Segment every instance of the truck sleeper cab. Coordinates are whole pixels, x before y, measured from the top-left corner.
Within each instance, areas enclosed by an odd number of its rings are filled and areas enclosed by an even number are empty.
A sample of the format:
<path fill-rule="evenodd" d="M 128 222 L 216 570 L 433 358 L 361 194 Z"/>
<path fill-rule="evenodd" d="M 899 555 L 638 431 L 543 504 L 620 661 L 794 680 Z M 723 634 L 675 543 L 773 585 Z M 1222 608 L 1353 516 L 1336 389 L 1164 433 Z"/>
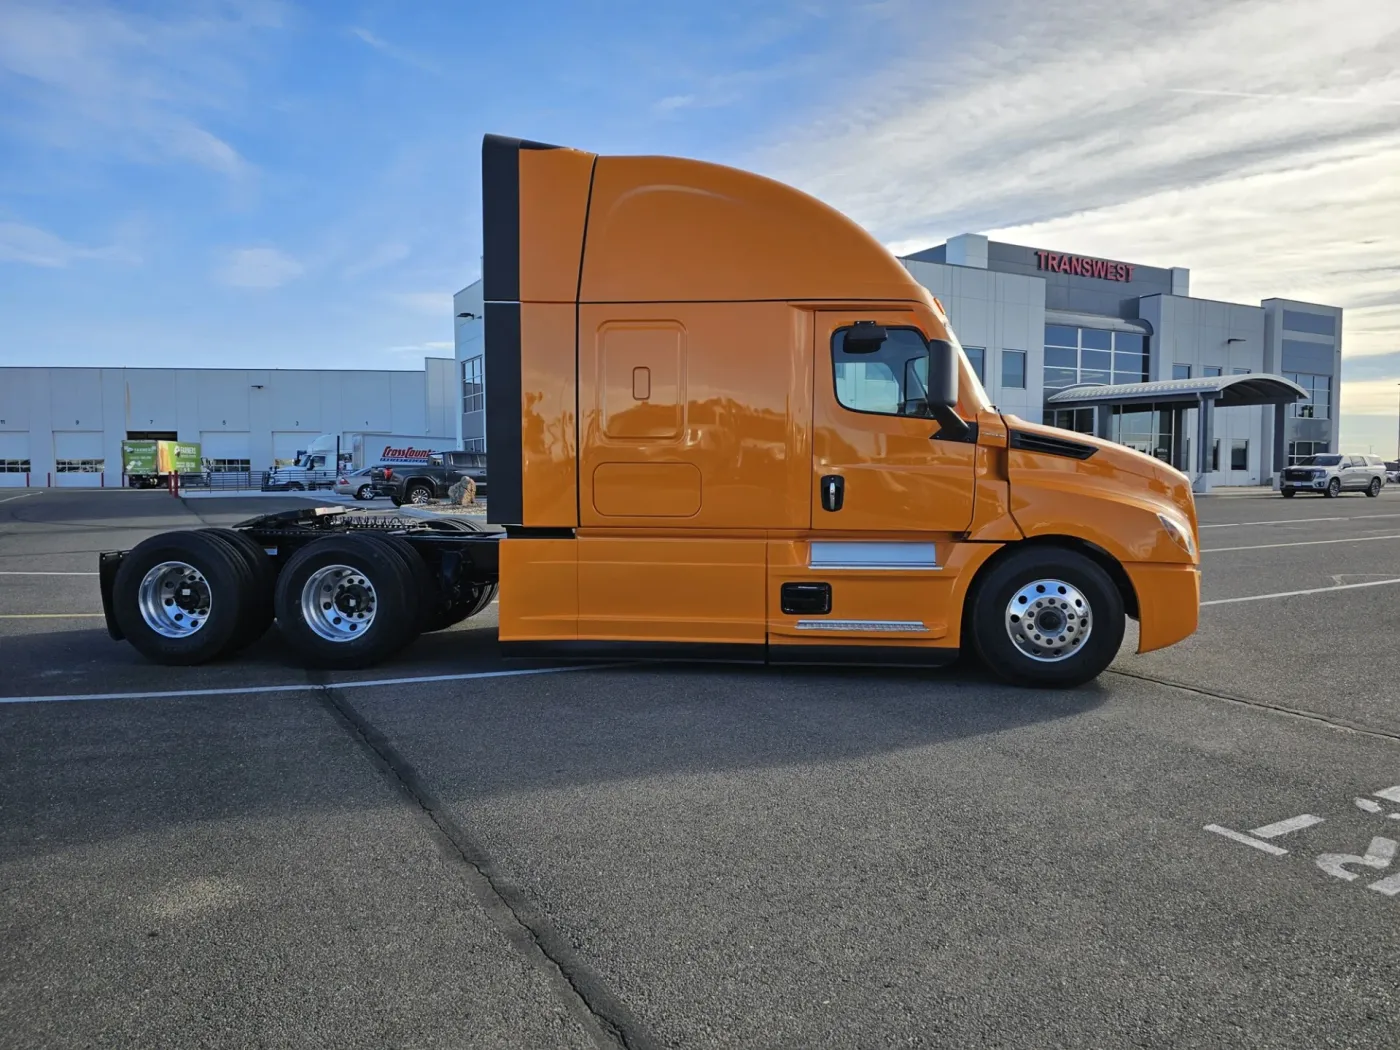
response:
<path fill-rule="evenodd" d="M 460 538 L 407 536 L 429 570 L 399 579 L 338 546 L 322 577 L 310 552 L 340 535 L 341 525 L 300 549 L 292 585 L 278 568 L 276 613 L 301 639 L 317 635 L 297 623 L 358 616 L 366 603 L 421 593 L 442 619 L 445 589 L 500 585 L 499 640 L 507 656 L 712 659 L 778 663 L 944 664 L 968 648 L 1005 679 L 1032 685 L 1075 685 L 1097 676 L 1119 652 L 1127 616 L 1139 620 L 1138 652 L 1169 646 L 1195 631 L 1199 602 L 1198 532 L 1193 498 L 1185 475 L 1128 447 L 1023 421 L 991 407 L 940 305 L 885 248 L 849 219 L 804 193 L 753 174 L 702 162 L 664 157 L 613 157 L 488 135 L 483 145 L 486 422 L 493 485 L 486 515 L 504 531 Z M 334 654 L 367 645 L 364 635 L 307 643 L 302 654 L 330 666 L 359 666 Z M 131 569 L 106 569 L 121 593 L 141 592 L 135 574 L 153 555 Z"/>

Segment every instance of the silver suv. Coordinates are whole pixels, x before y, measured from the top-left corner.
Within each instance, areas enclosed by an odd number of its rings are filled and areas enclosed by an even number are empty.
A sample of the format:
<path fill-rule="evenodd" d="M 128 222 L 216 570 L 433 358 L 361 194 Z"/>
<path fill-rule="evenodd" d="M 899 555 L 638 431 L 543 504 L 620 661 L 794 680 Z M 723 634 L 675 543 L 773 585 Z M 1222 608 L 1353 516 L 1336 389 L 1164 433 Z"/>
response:
<path fill-rule="evenodd" d="M 1298 492 L 1313 492 L 1334 498 L 1344 491 L 1363 491 L 1369 498 L 1378 496 L 1387 479 L 1384 461 L 1380 457 L 1372 455 L 1318 454 L 1303 459 L 1282 471 L 1280 486 L 1282 495 L 1287 498 L 1292 497 Z"/>

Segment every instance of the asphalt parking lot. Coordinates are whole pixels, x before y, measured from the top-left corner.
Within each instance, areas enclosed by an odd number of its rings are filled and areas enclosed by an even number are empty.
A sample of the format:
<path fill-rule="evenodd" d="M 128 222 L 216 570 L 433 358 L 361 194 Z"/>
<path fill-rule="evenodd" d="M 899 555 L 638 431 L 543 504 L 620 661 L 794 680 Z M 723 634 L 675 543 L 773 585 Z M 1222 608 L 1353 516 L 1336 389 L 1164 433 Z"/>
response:
<path fill-rule="evenodd" d="M 1373 500 L 1221 496 L 1201 499 L 1204 605 L 1198 634 L 1172 649 L 1137 657 L 1132 630 L 1114 669 L 1083 690 L 1010 690 L 980 673 L 778 671 L 697 667 L 564 669 L 502 662 L 494 653 L 494 609 L 372 671 L 331 676 L 297 671 L 274 631 L 236 661 L 202 668 L 156 668 L 105 636 L 95 556 L 165 529 L 234 522 L 298 499 L 177 500 L 158 492 L 0 491 L 0 732 L 0 1045 L 188 1047 L 1383 1047 L 1400 1040 L 1400 486 Z"/>

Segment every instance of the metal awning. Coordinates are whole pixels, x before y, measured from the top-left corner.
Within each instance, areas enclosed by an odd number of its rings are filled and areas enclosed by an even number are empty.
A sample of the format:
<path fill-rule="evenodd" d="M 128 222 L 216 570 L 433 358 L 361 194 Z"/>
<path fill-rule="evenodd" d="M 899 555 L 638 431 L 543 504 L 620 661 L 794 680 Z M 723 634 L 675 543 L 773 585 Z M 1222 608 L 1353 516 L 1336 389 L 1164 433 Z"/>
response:
<path fill-rule="evenodd" d="M 1081 385 L 1062 390 L 1046 398 L 1046 404 L 1066 408 L 1098 405 L 1173 404 L 1187 405 L 1210 399 L 1218 407 L 1291 403 L 1309 398 L 1307 390 L 1278 374 L 1248 374 L 1111 385 Z"/>

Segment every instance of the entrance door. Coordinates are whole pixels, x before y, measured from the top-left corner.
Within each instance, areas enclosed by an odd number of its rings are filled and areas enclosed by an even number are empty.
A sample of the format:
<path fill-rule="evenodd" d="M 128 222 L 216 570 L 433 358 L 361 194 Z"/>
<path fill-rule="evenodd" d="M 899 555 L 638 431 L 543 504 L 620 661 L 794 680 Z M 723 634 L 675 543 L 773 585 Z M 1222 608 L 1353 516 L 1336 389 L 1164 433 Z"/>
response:
<path fill-rule="evenodd" d="M 911 313 L 902 311 L 818 312 L 815 336 L 812 529 L 835 532 L 963 532 L 970 526 L 973 512 L 975 444 L 935 438 L 940 427 L 925 403 L 928 359 L 926 345 Z M 859 321 L 873 321 L 886 327 L 887 339 L 876 348 L 850 353 L 845 336 Z"/>

